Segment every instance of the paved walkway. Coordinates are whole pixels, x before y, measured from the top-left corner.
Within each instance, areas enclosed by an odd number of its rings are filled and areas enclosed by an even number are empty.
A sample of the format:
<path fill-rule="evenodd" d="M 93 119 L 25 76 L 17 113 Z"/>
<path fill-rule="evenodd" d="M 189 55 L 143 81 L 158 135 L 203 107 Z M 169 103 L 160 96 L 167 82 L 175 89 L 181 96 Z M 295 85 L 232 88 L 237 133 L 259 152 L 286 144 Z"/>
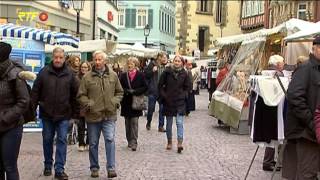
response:
<path fill-rule="evenodd" d="M 135 153 L 128 149 L 125 137 L 124 119 L 120 116 L 117 121 L 116 138 L 116 162 L 118 177 L 117 179 L 126 179 L 130 180 L 137 179 L 173 179 L 180 180 L 191 179 L 189 180 L 198 179 L 202 180 L 211 179 L 219 180 L 238 179 L 243 179 L 255 150 L 256 146 L 252 143 L 247 135 L 237 135 L 231 134 L 224 128 L 219 128 L 215 119 L 207 115 L 208 95 L 206 91 L 201 91 L 201 95 L 196 96 L 197 106 L 197 111 L 191 113 L 191 115 L 185 119 L 185 140 L 184 145 L 185 149 L 182 154 L 176 154 L 176 139 L 174 142 L 174 148 L 170 151 L 165 150 L 166 142 L 166 138 L 165 133 L 161 133 L 157 131 L 157 120 L 153 122 L 151 131 L 147 131 L 145 128 L 146 117 L 140 117 L 139 130 L 138 148 Z M 22 180 L 47 179 L 53 179 L 42 176 L 43 164 L 41 133 L 25 133 L 23 139 L 19 160 L 20 175 Z M 69 175 L 70 179 L 90 179 L 88 152 L 78 152 L 76 145 L 68 146 L 68 154 L 66 167 L 66 171 Z M 262 171 L 262 161 L 264 149 L 260 148 L 250 173 L 248 179 L 253 180 L 263 180 L 271 178 L 271 173 Z M 106 179 L 105 158 L 103 141 L 100 142 L 100 179 Z M 174 124 L 174 137 L 176 137 L 176 129 Z M 280 179 L 278 174 L 275 179 Z M 156 113 L 153 117 L 157 117 Z"/>

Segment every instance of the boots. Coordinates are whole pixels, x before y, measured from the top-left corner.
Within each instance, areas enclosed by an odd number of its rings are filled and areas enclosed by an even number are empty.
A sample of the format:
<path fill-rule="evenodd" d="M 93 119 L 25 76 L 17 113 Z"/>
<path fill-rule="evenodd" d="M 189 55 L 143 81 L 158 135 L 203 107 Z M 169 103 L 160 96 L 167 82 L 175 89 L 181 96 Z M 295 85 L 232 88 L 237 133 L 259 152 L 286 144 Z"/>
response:
<path fill-rule="evenodd" d="M 167 147 L 166 148 L 167 150 L 171 150 L 172 148 L 172 139 L 168 139 Z"/>
<path fill-rule="evenodd" d="M 183 148 L 182 144 L 183 140 L 178 140 L 177 148 L 177 152 L 180 153 L 182 153 Z"/>

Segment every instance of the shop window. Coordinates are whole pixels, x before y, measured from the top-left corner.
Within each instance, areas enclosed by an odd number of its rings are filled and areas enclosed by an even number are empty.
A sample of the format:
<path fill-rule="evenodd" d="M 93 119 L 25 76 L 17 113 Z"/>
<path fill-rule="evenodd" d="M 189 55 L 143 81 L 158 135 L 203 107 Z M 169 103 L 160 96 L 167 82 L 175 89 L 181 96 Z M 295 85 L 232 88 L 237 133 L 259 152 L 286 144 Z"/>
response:
<path fill-rule="evenodd" d="M 125 9 L 119 9 L 118 18 L 118 23 L 119 27 L 125 27 Z"/>
<path fill-rule="evenodd" d="M 307 12 L 306 7 L 307 9 L 306 3 L 301 3 L 299 4 L 298 5 L 298 9 L 297 16 L 298 18 L 303 20 L 307 20 L 306 10 Z"/>
<path fill-rule="evenodd" d="M 100 39 L 104 39 L 105 37 L 106 31 L 105 31 L 102 29 L 100 29 Z"/>
<path fill-rule="evenodd" d="M 145 9 L 137 9 L 137 20 L 136 24 L 137 26 L 135 27 L 140 28 L 144 28 L 147 23 L 147 10 Z"/>
<path fill-rule="evenodd" d="M 112 40 L 112 34 L 110 33 L 108 33 L 108 40 Z"/>

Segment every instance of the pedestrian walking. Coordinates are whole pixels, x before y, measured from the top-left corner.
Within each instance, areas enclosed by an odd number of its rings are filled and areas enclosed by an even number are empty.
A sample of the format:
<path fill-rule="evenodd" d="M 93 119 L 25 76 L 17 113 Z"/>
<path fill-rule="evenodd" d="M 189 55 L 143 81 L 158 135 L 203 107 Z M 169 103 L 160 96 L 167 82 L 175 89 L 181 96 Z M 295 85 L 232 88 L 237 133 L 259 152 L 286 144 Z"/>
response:
<path fill-rule="evenodd" d="M 98 153 L 100 134 L 102 133 L 104 138 L 107 163 L 108 178 L 112 178 L 117 177 L 115 166 L 115 129 L 117 117 L 117 110 L 120 106 L 120 102 L 123 96 L 123 90 L 117 75 L 106 63 L 107 59 L 107 55 L 102 51 L 97 51 L 93 54 L 94 60 L 94 65 L 91 72 L 86 73 L 81 81 L 78 95 L 78 99 L 81 105 L 82 106 L 87 108 L 85 115 L 85 119 L 87 123 L 89 142 L 89 154 L 91 177 L 99 177 L 99 168 L 100 170 Z"/>
<path fill-rule="evenodd" d="M 52 61 L 49 65 L 45 66 L 39 73 L 34 83 L 32 90 L 32 101 L 35 108 L 38 104 L 40 112 L 39 116 L 43 124 L 43 129 L 42 134 L 43 138 L 44 166 L 44 176 L 51 176 L 52 172 L 53 158 L 52 160 L 53 150 L 53 140 L 56 132 L 57 134 L 55 160 L 54 166 L 55 172 L 55 178 L 60 179 L 68 179 L 68 176 L 65 172 L 64 165 L 65 167 L 67 152 L 67 136 L 69 124 L 69 120 L 76 114 L 78 114 L 78 106 L 76 98 L 79 84 L 76 76 L 67 66 L 65 62 L 65 56 L 63 48 L 58 47 L 53 50 Z"/>
<path fill-rule="evenodd" d="M 16 180 L 20 180 L 17 161 L 18 159 L 22 136 L 23 130 L 23 121 L 24 123 L 23 114 L 29 108 L 26 108 L 29 104 L 30 99 L 28 90 L 25 81 L 18 76 L 18 73 L 24 70 L 14 65 L 12 61 L 9 58 L 12 49 L 11 45 L 0 41 L 0 100 L 1 98 L 0 105 L 0 179 Z"/>
<path fill-rule="evenodd" d="M 186 113 L 186 101 L 188 93 L 191 89 L 191 81 L 187 72 L 183 67 L 184 62 L 182 56 L 176 56 L 173 60 L 173 64 L 167 68 L 165 70 L 162 74 L 159 81 L 159 88 L 161 103 L 163 103 L 163 115 L 166 116 L 167 122 L 166 129 L 167 141 L 168 141 L 166 149 L 171 151 L 172 147 L 172 128 L 173 118 L 176 117 L 177 133 L 177 141 L 178 139 L 177 149 L 178 153 L 181 153 L 183 149 L 182 143 L 183 141 L 183 136 L 184 128 L 183 130 L 184 117 Z"/>
<path fill-rule="evenodd" d="M 86 124 L 84 116 L 85 114 L 86 108 L 80 106 L 80 110 L 78 124 L 78 140 L 79 146 L 78 150 L 81 152 L 85 150 L 89 150 L 89 139 L 87 135 L 88 133 L 87 134 Z M 81 80 L 85 74 L 91 71 L 91 66 L 89 62 L 85 61 L 84 61 L 80 64 L 79 68 L 80 68 L 78 76 L 79 80 Z"/>
<path fill-rule="evenodd" d="M 150 130 L 154 111 L 155 111 L 155 106 L 157 101 L 158 101 L 159 107 L 159 118 L 158 131 L 161 132 L 165 132 L 164 125 L 164 116 L 162 114 L 163 109 L 163 105 L 157 100 L 159 99 L 158 84 L 160 76 L 165 69 L 168 62 L 167 56 L 165 53 L 161 52 L 157 55 L 156 61 L 151 61 L 145 71 L 146 78 L 148 86 L 148 106 L 146 130 Z"/>
<path fill-rule="evenodd" d="M 125 119 L 126 139 L 127 137 L 128 147 L 132 149 L 132 151 L 136 151 L 137 147 L 138 131 L 138 122 L 139 116 L 142 116 L 142 110 L 136 110 L 132 108 L 133 96 L 139 96 L 144 94 L 147 90 L 147 86 L 144 75 L 143 73 L 139 71 L 138 66 L 139 68 L 139 62 L 137 58 L 133 57 L 129 57 L 127 61 L 127 67 L 128 71 L 121 74 L 120 79 L 121 84 L 124 90 L 124 94 L 123 98 L 121 102 L 121 114 Z"/>
<path fill-rule="evenodd" d="M 317 174 L 320 168 L 320 147 L 316 140 L 314 121 L 314 116 L 316 107 L 320 102 L 320 93 L 319 89 L 320 79 L 320 73 L 319 69 L 320 63 L 320 37 L 318 36 L 313 40 L 312 52 L 309 57 L 309 60 L 298 67 L 293 75 L 292 80 L 289 85 L 287 94 L 288 102 L 287 120 L 285 122 L 285 138 L 288 140 L 296 140 L 296 157 L 297 162 L 295 162 L 296 170 L 296 179 L 302 180 L 317 179 Z M 285 160 L 283 166 L 287 166 L 287 163 L 293 163 Z"/>

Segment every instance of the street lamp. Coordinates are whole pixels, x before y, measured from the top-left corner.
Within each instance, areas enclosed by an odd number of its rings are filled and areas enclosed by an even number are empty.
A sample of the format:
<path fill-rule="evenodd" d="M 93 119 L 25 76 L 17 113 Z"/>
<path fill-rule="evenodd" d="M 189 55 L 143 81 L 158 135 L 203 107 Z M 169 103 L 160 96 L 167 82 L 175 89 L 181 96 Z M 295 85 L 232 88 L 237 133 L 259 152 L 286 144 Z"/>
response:
<path fill-rule="evenodd" d="M 150 32 L 150 28 L 148 24 L 144 27 L 145 44 L 145 48 L 147 48 L 147 36 L 149 36 Z"/>
<path fill-rule="evenodd" d="M 81 38 L 80 37 L 80 11 L 82 11 L 84 7 L 84 1 L 86 0 L 72 0 L 72 5 L 74 10 L 76 11 L 77 15 L 77 29 L 76 31 L 77 37 Z"/>

